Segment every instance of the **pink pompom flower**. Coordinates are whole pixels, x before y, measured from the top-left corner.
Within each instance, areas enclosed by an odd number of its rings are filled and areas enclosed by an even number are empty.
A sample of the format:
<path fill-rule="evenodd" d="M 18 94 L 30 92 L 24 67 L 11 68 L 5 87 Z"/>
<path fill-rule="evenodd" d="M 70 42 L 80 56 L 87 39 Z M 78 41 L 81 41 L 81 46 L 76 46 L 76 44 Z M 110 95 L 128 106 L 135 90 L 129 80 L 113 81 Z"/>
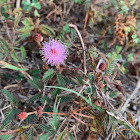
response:
<path fill-rule="evenodd" d="M 51 64 L 51 66 L 57 66 L 57 67 L 64 63 L 64 61 L 66 58 L 68 54 L 66 48 L 66 46 L 59 40 L 53 39 L 49 39 L 49 42 L 45 42 L 43 43 L 43 47 L 39 50 L 41 50 L 42 58 L 43 56 L 43 61 L 47 63 L 47 64 Z"/>
<path fill-rule="evenodd" d="M 21 112 L 18 116 L 19 119 L 22 120 L 26 119 L 28 117 L 28 113 L 24 112 Z"/>

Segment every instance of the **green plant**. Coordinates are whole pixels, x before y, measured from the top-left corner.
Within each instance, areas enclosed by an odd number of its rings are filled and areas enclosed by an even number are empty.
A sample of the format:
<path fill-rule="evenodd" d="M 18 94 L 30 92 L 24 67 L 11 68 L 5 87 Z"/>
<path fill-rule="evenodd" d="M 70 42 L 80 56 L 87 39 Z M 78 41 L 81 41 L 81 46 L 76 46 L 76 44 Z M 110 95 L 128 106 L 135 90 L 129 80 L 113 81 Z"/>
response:
<path fill-rule="evenodd" d="M 133 91 L 134 86 L 127 86 L 136 80 L 139 75 L 137 67 L 140 63 L 136 61 L 138 55 L 139 37 L 138 12 L 138 2 L 135 0 L 122 1 L 117 0 L 103 1 L 82 0 L 68 1 L 63 0 L 59 1 L 48 0 L 47 2 L 42 0 L 24 0 L 19 5 L 19 1 L 11 2 L 4 0 L 0 0 L 0 7 L 1 28 L 0 39 L 0 85 L 2 89 L 1 100 L 2 101 L 0 110 L 1 114 L 0 135 L 0 139 L 7 140 L 14 139 L 43 140 L 47 140 L 55 139 L 60 140 L 67 139 L 71 140 L 76 139 L 126 139 L 137 138 L 140 134 L 137 128 L 138 121 L 133 120 L 131 113 L 126 113 L 127 118 L 123 118 L 123 114 L 120 110 L 125 101 L 126 91 Z M 135 98 L 127 109 L 129 109 L 138 98 Z M 130 69 L 135 75 L 131 77 Z M 129 137 L 128 132 L 133 137 Z M 132 114 L 137 116 L 136 112 Z M 131 69 L 127 68 L 132 65 Z M 51 15 L 54 15 L 53 20 Z M 125 85 L 125 78 L 127 79 Z M 135 92 L 138 88 L 136 86 Z M 127 95 L 129 99 L 129 93 Z"/>
<path fill-rule="evenodd" d="M 38 9 L 41 9 L 40 1 L 39 3 L 38 0 L 32 0 L 32 2 L 29 0 L 25 1 L 27 0 L 25 0 L 22 2 L 24 6 L 23 7 L 23 11 L 24 9 L 27 13 L 32 10 L 33 6 L 34 7 Z"/>

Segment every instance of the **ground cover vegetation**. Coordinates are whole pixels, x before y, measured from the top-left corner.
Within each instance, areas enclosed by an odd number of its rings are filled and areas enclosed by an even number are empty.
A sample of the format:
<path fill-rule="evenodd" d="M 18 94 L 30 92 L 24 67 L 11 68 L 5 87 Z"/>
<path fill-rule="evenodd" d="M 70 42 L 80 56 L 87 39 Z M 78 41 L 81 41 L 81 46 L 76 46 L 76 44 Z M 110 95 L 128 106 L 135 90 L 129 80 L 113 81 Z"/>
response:
<path fill-rule="evenodd" d="M 3 140 L 136 140 L 140 139 L 140 111 L 139 107 L 140 101 L 139 91 L 140 85 L 140 10 L 140 0 L 10 0 L 0 0 L 0 90 L 0 139 Z"/>

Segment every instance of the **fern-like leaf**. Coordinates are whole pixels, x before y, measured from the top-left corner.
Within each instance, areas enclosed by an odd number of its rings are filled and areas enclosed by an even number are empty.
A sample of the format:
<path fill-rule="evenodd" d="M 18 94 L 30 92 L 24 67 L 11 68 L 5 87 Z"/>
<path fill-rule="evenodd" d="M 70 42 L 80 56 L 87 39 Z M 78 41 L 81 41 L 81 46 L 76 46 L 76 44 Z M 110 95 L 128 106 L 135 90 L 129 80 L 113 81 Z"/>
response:
<path fill-rule="evenodd" d="M 49 69 L 44 75 L 42 79 L 44 80 L 44 79 L 48 81 L 49 80 L 54 76 L 54 69 Z"/>
<path fill-rule="evenodd" d="M 13 120 L 8 120 L 4 122 L 0 125 L 0 130 L 2 130 L 8 126 L 12 121 Z"/>
<path fill-rule="evenodd" d="M 66 81 L 65 83 L 64 76 L 60 74 L 57 74 L 57 80 L 59 84 L 61 87 L 65 87 Z"/>
<path fill-rule="evenodd" d="M 43 88 L 42 84 L 40 80 L 36 78 L 33 78 L 33 80 L 29 79 L 28 81 L 32 87 L 42 89 Z"/>
<path fill-rule="evenodd" d="M 6 42 L 5 40 L 4 42 L 4 40 L 0 38 L 0 44 L 2 44 L 2 47 L 5 52 L 9 52 L 10 50 L 10 48 Z"/>
<path fill-rule="evenodd" d="M 83 85 L 83 77 L 79 76 L 77 76 L 76 79 L 77 80 L 79 84 Z"/>
<path fill-rule="evenodd" d="M 37 138 L 37 140 L 47 140 L 48 138 L 51 134 L 51 132 L 49 132 Z"/>
<path fill-rule="evenodd" d="M 3 140 L 10 140 L 13 136 L 14 138 L 14 136 L 10 134 L 6 134 L 4 135 L 0 135 L 0 139 Z"/>
<path fill-rule="evenodd" d="M 109 61 L 108 62 L 106 69 L 106 75 L 111 75 L 113 72 L 116 66 L 118 60 L 117 55 L 114 51 Z"/>
<path fill-rule="evenodd" d="M 33 140 L 33 129 L 34 128 L 30 129 L 27 133 L 27 140 Z"/>
<path fill-rule="evenodd" d="M 17 106 L 18 106 L 19 102 L 16 98 L 13 93 L 11 93 L 8 91 L 4 89 L 1 91 L 5 94 L 3 95 L 7 95 L 6 96 L 11 103 Z"/>
<path fill-rule="evenodd" d="M 28 100 L 28 102 L 32 102 L 41 97 L 41 94 L 39 93 L 35 95 Z"/>
<path fill-rule="evenodd" d="M 73 29 L 71 29 L 71 38 L 72 42 L 74 42 L 76 37 L 76 31 Z"/>
<path fill-rule="evenodd" d="M 56 96 L 61 93 L 61 90 L 59 89 L 53 89 L 52 94 L 51 92 L 52 97 Z"/>
<path fill-rule="evenodd" d="M 18 109 L 16 108 L 14 108 L 10 110 L 6 113 L 6 117 L 3 122 L 3 123 L 8 124 L 6 123 L 10 121 L 8 120 L 13 120 L 16 115 L 17 115 L 18 111 Z"/>
<path fill-rule="evenodd" d="M 45 124 L 40 124 L 42 125 L 38 125 L 38 128 L 42 129 L 42 131 L 46 132 L 50 131 L 55 134 L 57 133 L 53 128 L 48 126 Z"/>

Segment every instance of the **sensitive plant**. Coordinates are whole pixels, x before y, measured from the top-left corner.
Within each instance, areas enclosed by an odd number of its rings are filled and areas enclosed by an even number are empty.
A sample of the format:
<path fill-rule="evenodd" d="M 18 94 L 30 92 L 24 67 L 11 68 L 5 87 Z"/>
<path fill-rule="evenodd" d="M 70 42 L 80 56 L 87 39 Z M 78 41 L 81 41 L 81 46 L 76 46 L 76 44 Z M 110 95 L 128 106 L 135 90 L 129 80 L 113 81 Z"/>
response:
<path fill-rule="evenodd" d="M 90 138 L 96 136 L 104 139 L 108 136 L 110 138 L 120 134 L 113 128 L 119 129 L 120 125 L 128 132 L 139 135 L 139 132 L 134 128 L 136 127 L 130 113 L 128 121 L 114 108 L 112 101 L 117 102 L 122 99 L 123 90 L 120 81 L 114 79 L 120 71 L 119 63 L 122 56 L 120 47 L 114 50 L 115 43 L 125 44 L 125 39 L 130 41 L 135 40 L 136 46 L 138 43 L 138 36 L 136 32 L 136 25 L 135 17 L 131 16 L 123 16 L 116 22 L 117 15 L 112 18 L 114 23 L 110 29 L 112 29 L 113 27 L 114 39 L 110 46 L 113 51 L 107 55 L 103 55 L 97 48 L 92 46 L 88 51 L 84 48 L 76 45 L 85 37 L 78 39 L 80 32 L 76 32 L 78 28 L 72 28 L 67 24 L 61 28 L 61 26 L 57 29 L 52 28 L 46 24 L 42 24 L 37 10 L 39 11 L 42 3 L 35 0 L 33 1 L 23 1 L 23 9 L 14 10 L 13 23 L 14 26 L 12 40 L 12 44 L 7 43 L 7 39 L 0 39 L 2 50 L 0 59 L 1 59 L 0 63 L 3 68 L 9 69 L 13 72 L 12 75 L 4 75 L 4 79 L 8 81 L 15 79 L 11 76 L 17 75 L 16 78 L 17 84 L 11 86 L 13 90 L 18 86 L 19 92 L 14 91 L 10 92 L 7 86 L 2 92 L 6 98 L 6 102 L 10 103 L 10 106 L 6 106 L 3 110 L 9 108 L 0 126 L 0 138 L 5 140 L 13 138 L 32 139 L 73 139 L 76 137 L 75 133 L 71 127 L 75 128 L 75 122 L 77 127 L 88 130 L 88 132 L 80 132 L 86 135 L 89 131 L 88 137 Z M 96 4 L 93 6 L 91 0 L 82 1 L 75 1 L 77 5 L 84 3 L 84 8 L 86 9 L 85 22 L 84 28 L 86 28 L 86 18 L 92 30 L 94 25 L 98 24 L 100 20 L 105 23 L 102 12 L 98 11 Z M 49 13 L 54 13 L 54 16 L 53 22 L 57 22 L 59 18 L 54 17 L 60 14 L 63 9 L 52 2 L 52 7 L 56 7 Z M 45 63 L 37 63 L 36 58 L 34 59 L 34 50 L 38 49 L 39 46 L 41 57 Z M 98 45 L 100 45 L 100 40 L 105 38 L 106 31 L 110 34 L 112 30 L 106 30 L 101 36 L 102 30 L 98 30 L 100 36 L 98 40 Z M 1 9 L 1 14 L 5 17 L 0 20 L 8 20 L 10 14 L 7 16 L 6 6 L 4 6 L 5 11 Z M 124 6 L 125 2 L 119 4 L 124 12 L 118 11 L 120 12 L 129 14 L 129 9 Z M 35 13 L 32 16 L 37 17 L 34 25 L 34 19 L 30 16 L 26 17 L 25 13 L 28 15 L 31 10 Z M 76 67 L 77 58 L 80 58 L 80 63 Z M 4 132 L 5 128 L 11 128 L 11 131 Z M 47 19 L 51 20 L 51 14 L 48 14 Z M 29 90 L 26 90 L 27 86 L 23 84 L 29 84 Z M 87 61 L 87 65 L 84 64 L 86 55 Z M 48 65 L 46 69 L 43 69 L 43 65 Z M 89 72 L 85 73 L 85 68 L 87 68 Z M 31 54 L 33 59 L 28 59 Z M 23 44 L 24 45 L 19 48 L 19 44 Z M 83 52 L 87 53 L 83 57 Z M 26 45 L 22 42 L 28 42 Z M 113 92 L 110 91 L 113 86 Z M 59 28 L 63 29 L 59 32 Z M 68 47 L 70 52 L 68 55 Z M 109 26 L 110 22 L 106 24 Z M 45 43 L 41 41 L 46 40 Z M 19 125 L 17 126 L 17 121 Z"/>
<path fill-rule="evenodd" d="M 66 47 L 61 41 L 54 39 L 49 39 L 49 42 L 43 42 L 43 46 L 44 47 L 40 48 L 42 57 L 44 62 L 47 62 L 47 64 L 51 64 L 52 67 L 54 65 L 58 67 L 59 65 L 64 63 L 64 59 L 65 60 L 67 56 L 67 52 Z"/>

